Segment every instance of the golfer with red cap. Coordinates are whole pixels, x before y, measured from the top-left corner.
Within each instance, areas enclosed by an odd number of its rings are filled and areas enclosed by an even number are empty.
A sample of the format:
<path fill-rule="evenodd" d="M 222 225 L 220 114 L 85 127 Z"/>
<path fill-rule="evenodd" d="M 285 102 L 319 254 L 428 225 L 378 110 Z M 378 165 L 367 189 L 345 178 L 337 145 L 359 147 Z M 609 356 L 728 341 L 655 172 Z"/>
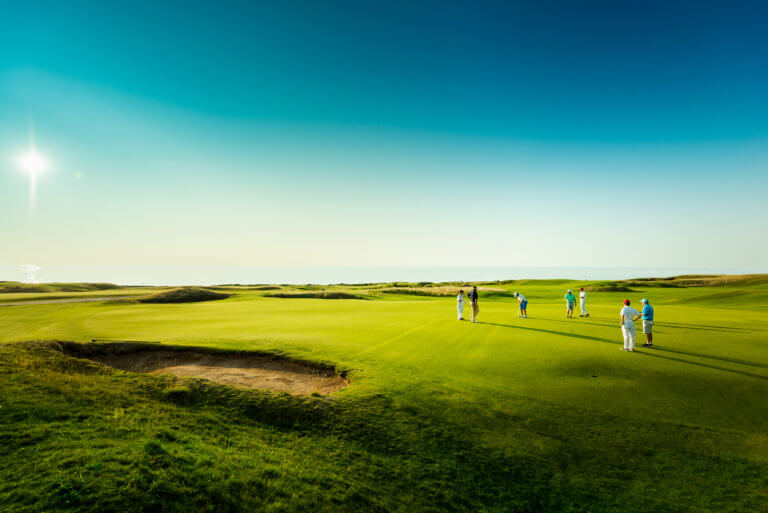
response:
<path fill-rule="evenodd" d="M 624 299 L 624 306 L 620 312 L 620 324 L 622 331 L 624 342 L 622 350 L 635 352 L 635 326 L 634 322 L 641 317 L 640 312 L 630 306 L 630 299 Z"/>

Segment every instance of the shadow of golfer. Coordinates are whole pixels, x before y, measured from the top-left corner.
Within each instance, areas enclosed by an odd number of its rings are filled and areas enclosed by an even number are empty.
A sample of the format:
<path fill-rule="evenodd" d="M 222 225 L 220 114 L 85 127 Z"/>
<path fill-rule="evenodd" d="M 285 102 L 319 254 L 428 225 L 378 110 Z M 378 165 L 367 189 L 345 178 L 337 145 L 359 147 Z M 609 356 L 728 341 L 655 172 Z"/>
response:
<path fill-rule="evenodd" d="M 666 321 L 662 322 L 654 323 L 654 327 L 659 326 L 663 326 L 671 328 L 688 329 L 711 331 L 736 332 L 760 332 L 760 329 L 723 326 L 679 323 L 673 322 Z"/>
<path fill-rule="evenodd" d="M 768 365 L 760 363 L 733 359 L 700 353 L 686 352 L 655 346 L 645 351 L 636 349 L 635 353 L 649 356 L 712 369 L 768 381 L 768 376 L 753 373 L 714 365 L 706 363 L 692 361 L 656 353 L 656 351 L 664 351 L 696 357 L 705 358 L 710 358 L 727 362 L 754 366 L 768 369 Z M 588 340 L 620 346 L 621 342 L 614 340 L 575 333 L 544 329 L 527 326 L 520 326 L 497 323 L 490 323 L 484 322 L 482 324 L 536 332 Z"/>

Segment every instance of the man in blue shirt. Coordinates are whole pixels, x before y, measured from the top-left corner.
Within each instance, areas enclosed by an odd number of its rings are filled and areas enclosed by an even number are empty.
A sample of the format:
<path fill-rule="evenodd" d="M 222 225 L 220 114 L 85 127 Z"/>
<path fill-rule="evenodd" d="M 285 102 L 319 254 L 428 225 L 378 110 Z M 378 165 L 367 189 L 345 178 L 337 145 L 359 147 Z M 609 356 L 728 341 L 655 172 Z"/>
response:
<path fill-rule="evenodd" d="M 652 328 L 654 321 L 654 309 L 649 303 L 648 299 L 642 298 L 641 303 L 643 304 L 642 313 L 641 311 L 643 326 L 643 332 L 646 336 L 647 342 L 642 347 L 649 347 L 653 346 L 653 341 Z"/>

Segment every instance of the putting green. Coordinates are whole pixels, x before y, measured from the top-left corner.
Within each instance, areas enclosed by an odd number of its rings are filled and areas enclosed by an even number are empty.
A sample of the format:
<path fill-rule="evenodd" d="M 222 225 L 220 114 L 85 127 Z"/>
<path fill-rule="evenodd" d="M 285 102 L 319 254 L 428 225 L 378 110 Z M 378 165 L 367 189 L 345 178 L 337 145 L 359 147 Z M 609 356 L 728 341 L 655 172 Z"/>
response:
<path fill-rule="evenodd" d="M 589 318 L 565 319 L 563 297 L 566 288 L 576 289 L 581 283 L 564 281 L 536 281 L 488 286 L 508 291 L 481 293 L 479 324 L 456 321 L 455 297 L 379 295 L 363 288 L 337 288 L 373 298 L 367 301 L 263 297 L 263 292 L 243 290 L 230 299 L 194 304 L 119 304 L 77 303 L 0 307 L 0 341 L 122 339 L 274 352 L 330 364 L 349 373 L 351 385 L 332 396 L 339 420 L 359 422 L 361 426 L 343 435 L 318 428 L 312 449 L 304 449 L 308 463 L 295 460 L 281 473 L 285 487 L 302 491 L 301 476 L 326 454 L 329 436 L 380 456 L 350 465 L 344 479 L 360 487 L 361 502 L 333 501 L 317 490 L 317 509 L 378 510 L 520 510 L 557 508 L 578 511 L 642 511 L 663 510 L 760 511 L 768 506 L 768 281 L 707 287 L 632 287 L 632 292 L 589 292 Z M 617 315 L 626 296 L 639 308 L 640 297 L 648 297 L 656 310 L 655 348 L 623 353 Z M 375 481 L 393 473 L 392 483 L 427 482 L 439 497 L 426 495 L 405 503 L 408 494 Z M 469 481 L 457 480 L 453 473 L 422 476 L 403 459 L 411 458 L 463 472 Z M 389 424 L 397 427 L 393 443 L 409 449 L 384 451 L 375 431 Z M 274 509 L 300 510 L 311 493 L 305 497 L 276 499 L 267 504 Z M 519 319 L 511 290 L 519 290 L 529 298 L 529 319 Z M 500 492 L 511 479 L 510 494 L 521 499 L 517 503 Z M 264 432 L 237 435 L 264 440 Z M 8 471 L 23 471 L 25 463 L 18 462 Z M 23 415 L 5 421 L 20 424 Z M 130 380 L 150 380 L 154 378 L 130 376 Z M 638 328 L 638 347 L 644 339 Z M 212 479 L 226 479 L 212 471 Z"/>

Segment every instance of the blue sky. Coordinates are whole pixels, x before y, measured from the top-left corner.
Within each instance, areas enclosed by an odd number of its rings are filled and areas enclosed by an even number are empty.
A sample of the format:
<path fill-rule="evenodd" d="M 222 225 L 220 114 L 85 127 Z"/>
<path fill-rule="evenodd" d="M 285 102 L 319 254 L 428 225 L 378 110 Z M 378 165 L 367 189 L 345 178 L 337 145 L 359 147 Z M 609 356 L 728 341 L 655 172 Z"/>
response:
<path fill-rule="evenodd" d="M 4 245 L 0 265 L 39 265 L 340 266 L 433 266 L 482 265 L 739 267 L 766 268 L 768 248 L 764 233 L 768 177 L 768 66 L 768 4 L 761 2 L 376 2 L 29 2 L 6 5 L 0 24 L 0 235 Z M 30 125 L 50 168 L 39 178 L 36 205 L 30 209 L 26 180 L 14 160 L 29 144 Z"/>

